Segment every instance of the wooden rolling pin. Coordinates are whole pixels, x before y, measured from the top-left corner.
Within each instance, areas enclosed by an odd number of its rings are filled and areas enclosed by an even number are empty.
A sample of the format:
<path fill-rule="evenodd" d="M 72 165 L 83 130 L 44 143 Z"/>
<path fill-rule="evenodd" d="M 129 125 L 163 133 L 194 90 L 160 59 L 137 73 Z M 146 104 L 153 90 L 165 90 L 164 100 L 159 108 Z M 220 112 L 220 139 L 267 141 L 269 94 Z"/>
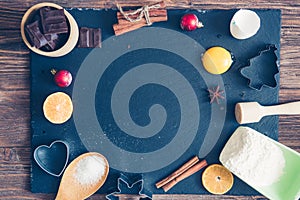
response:
<path fill-rule="evenodd" d="M 276 115 L 296 115 L 300 114 L 300 101 L 296 101 L 298 102 L 287 103 L 278 105 L 270 106 L 261 106 L 259 103 L 255 102 L 247 102 L 237 103 L 235 107 L 235 116 L 238 123 L 241 124 L 251 123 L 258 122 L 265 116 Z"/>

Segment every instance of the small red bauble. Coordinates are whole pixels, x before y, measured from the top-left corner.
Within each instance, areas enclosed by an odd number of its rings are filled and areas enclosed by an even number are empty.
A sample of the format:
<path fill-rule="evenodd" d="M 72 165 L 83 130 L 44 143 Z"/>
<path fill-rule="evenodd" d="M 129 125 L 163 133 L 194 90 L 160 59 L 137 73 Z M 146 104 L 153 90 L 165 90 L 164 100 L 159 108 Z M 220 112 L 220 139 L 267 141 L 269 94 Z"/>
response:
<path fill-rule="evenodd" d="M 56 84 L 60 87 L 67 87 L 71 84 L 72 80 L 72 75 L 69 71 L 65 70 L 61 70 L 57 71 L 55 70 L 51 70 L 51 72 L 54 76 L 54 80 Z"/>
<path fill-rule="evenodd" d="M 180 25 L 182 29 L 188 31 L 192 31 L 198 28 L 204 27 L 202 26 L 204 25 L 200 22 L 199 21 L 196 15 L 194 14 L 188 13 L 190 14 L 186 14 L 181 18 L 181 22 Z"/>

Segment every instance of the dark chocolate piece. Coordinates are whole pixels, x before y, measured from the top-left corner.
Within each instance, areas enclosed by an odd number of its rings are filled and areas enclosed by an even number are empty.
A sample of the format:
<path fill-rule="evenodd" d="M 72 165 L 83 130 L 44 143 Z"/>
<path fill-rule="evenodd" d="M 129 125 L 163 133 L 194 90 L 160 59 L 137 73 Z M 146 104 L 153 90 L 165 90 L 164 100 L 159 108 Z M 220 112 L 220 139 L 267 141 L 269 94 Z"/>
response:
<path fill-rule="evenodd" d="M 53 34 L 67 33 L 69 29 L 63 9 L 60 9 L 52 10 L 46 7 L 40 9 L 41 22 L 43 30 L 44 35 Z"/>
<path fill-rule="evenodd" d="M 47 38 L 48 44 L 44 47 L 48 50 L 52 50 L 56 49 L 56 48 L 59 44 L 59 36 L 56 34 L 48 34 L 50 35 L 45 35 L 46 40 Z"/>
<path fill-rule="evenodd" d="M 38 21 L 34 21 L 33 23 L 26 25 L 26 30 L 29 36 L 31 45 L 37 47 L 35 48 L 40 48 L 46 45 L 48 42 L 47 40 L 41 32 L 39 27 L 39 23 Z"/>
<path fill-rule="evenodd" d="M 78 47 L 84 48 L 88 48 L 101 47 L 101 29 L 99 28 L 91 28 L 84 27 L 80 28 L 79 42 Z"/>

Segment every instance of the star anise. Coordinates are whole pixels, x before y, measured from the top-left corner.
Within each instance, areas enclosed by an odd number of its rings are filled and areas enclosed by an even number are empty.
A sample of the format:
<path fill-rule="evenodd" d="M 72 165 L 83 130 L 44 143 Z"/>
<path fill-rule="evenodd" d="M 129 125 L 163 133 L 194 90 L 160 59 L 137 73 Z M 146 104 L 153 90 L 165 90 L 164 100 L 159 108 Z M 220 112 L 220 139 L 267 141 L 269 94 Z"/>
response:
<path fill-rule="evenodd" d="M 224 91 L 222 90 L 220 90 L 220 86 L 218 85 L 217 87 L 212 89 L 208 89 L 209 93 L 209 96 L 211 100 L 210 103 L 211 105 L 213 102 L 217 102 L 218 105 L 220 100 L 221 99 L 225 99 L 225 97 L 223 95 Z"/>

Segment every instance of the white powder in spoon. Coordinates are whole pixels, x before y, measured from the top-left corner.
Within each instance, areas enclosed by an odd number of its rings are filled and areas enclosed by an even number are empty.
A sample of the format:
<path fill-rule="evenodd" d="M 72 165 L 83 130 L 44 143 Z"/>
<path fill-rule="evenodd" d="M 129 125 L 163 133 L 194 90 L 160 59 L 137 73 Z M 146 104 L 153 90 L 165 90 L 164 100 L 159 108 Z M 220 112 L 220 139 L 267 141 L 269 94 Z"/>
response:
<path fill-rule="evenodd" d="M 229 140 L 221 153 L 220 158 L 221 163 L 232 172 L 249 184 L 259 186 L 267 186 L 272 184 L 278 181 L 283 172 L 285 165 L 285 161 L 282 150 L 277 146 L 268 138 L 262 134 L 250 128 L 246 127 L 239 127 L 237 130 Z"/>
<path fill-rule="evenodd" d="M 85 157 L 78 162 L 75 171 L 74 176 L 79 183 L 83 185 L 93 185 L 100 181 L 105 173 L 106 169 L 106 163 L 103 158 L 102 158 L 98 156 L 88 156 L 86 157 Z"/>

